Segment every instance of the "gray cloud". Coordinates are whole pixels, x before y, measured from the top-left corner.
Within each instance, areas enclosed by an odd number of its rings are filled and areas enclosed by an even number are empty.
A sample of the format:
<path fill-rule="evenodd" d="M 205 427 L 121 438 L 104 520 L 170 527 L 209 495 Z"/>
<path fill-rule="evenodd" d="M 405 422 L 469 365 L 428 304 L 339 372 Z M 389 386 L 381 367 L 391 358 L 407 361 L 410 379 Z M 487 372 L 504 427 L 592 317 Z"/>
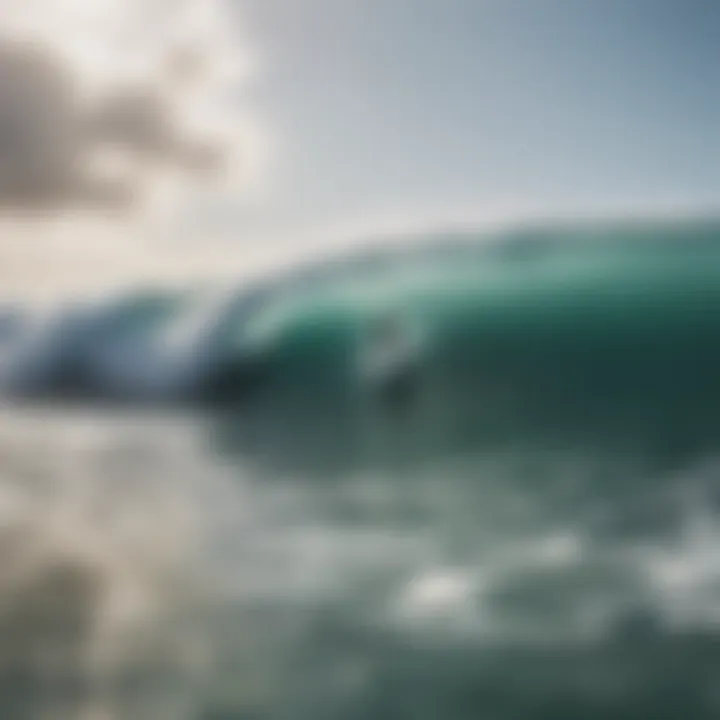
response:
<path fill-rule="evenodd" d="M 214 169 L 220 161 L 221 149 L 218 145 L 194 141 L 180 133 L 173 123 L 173 114 L 170 106 L 159 93 L 150 88 L 136 87 L 117 92 L 104 99 L 91 114 L 89 126 L 89 135 L 97 144 L 108 144 L 143 159 L 157 163 L 169 163 L 190 172 Z"/>
<path fill-rule="evenodd" d="M 0 212 L 48 213 L 97 208 L 127 208 L 142 200 L 146 184 L 156 171 L 188 176 L 211 172 L 221 167 L 224 153 L 220 143 L 198 141 L 185 135 L 179 128 L 179 118 L 160 83 L 106 88 L 92 98 L 85 97 L 71 68 L 49 46 L 0 37 Z M 113 172 L 100 172 L 98 160 L 110 152 L 120 170 Z"/>

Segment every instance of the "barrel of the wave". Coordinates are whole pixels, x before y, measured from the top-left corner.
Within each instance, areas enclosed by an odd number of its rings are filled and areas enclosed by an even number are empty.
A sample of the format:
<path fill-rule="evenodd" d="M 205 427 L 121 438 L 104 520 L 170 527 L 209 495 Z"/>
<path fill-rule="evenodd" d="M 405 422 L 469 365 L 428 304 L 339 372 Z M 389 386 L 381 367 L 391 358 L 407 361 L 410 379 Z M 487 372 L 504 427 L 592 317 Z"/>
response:
<path fill-rule="evenodd" d="M 663 463 L 714 452 L 720 443 L 720 235 L 714 227 L 680 226 L 674 229 L 633 228 L 567 229 L 534 238 L 434 251 L 431 262 L 421 255 L 395 258 L 397 272 L 368 273 L 297 297 L 274 315 L 263 356 L 268 372 L 261 403 L 247 411 L 256 417 L 254 438 L 278 461 L 338 457 L 351 462 L 401 452 L 411 460 L 504 448 L 631 454 Z M 369 373 L 367 357 L 384 357 Z"/>

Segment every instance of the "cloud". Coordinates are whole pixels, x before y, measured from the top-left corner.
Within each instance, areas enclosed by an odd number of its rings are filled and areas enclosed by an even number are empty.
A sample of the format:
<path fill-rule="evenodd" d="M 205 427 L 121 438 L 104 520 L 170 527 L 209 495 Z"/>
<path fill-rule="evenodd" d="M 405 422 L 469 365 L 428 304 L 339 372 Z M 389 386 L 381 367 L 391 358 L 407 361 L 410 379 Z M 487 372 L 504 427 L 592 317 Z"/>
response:
<path fill-rule="evenodd" d="M 250 135 L 234 128 L 249 128 L 248 111 L 236 100 L 248 77 L 249 57 L 227 0 L 22 0 L 0 0 L 0 213 L 65 213 L 79 210 L 108 209 L 125 210 L 148 202 L 157 186 L 177 188 L 188 182 L 204 182 L 219 175 L 239 180 L 243 155 L 254 156 Z"/>

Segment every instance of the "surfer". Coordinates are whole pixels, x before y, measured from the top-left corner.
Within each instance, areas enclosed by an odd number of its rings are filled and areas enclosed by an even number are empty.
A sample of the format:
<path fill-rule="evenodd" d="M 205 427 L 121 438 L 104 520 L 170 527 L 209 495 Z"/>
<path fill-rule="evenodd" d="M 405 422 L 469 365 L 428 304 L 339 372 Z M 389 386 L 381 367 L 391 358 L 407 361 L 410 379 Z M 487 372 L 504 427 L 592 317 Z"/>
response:
<path fill-rule="evenodd" d="M 419 341 L 404 318 L 396 314 L 386 317 L 372 329 L 367 340 L 367 348 L 361 363 L 363 373 L 382 405 L 393 411 L 403 411 L 407 410 L 417 394 L 419 379 Z"/>

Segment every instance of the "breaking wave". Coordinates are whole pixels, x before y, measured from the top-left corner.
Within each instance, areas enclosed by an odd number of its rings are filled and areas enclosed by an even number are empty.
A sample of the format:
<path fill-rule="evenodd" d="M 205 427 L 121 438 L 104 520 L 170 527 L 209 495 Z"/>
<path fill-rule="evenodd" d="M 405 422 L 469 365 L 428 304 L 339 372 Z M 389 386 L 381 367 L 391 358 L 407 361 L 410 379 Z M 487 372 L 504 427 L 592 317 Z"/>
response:
<path fill-rule="evenodd" d="M 698 227 L 652 246 L 648 234 L 612 234 L 574 248 L 560 236 L 560 248 L 571 265 L 624 267 L 637 294 L 620 298 L 632 322 L 618 325 L 620 314 L 596 316 L 586 332 L 554 307 L 544 328 L 565 344 L 527 346 L 528 327 L 499 318 L 505 350 L 532 348 L 531 365 L 497 363 L 525 393 L 533 388 L 533 405 L 516 406 L 444 355 L 433 355 L 434 368 L 458 381 L 400 412 L 354 404 L 350 423 L 328 410 L 337 388 L 319 401 L 305 381 L 318 375 L 295 375 L 239 418 L 181 408 L 12 404 L 0 414 L 0 698 L 3 717 L 22 719 L 98 717 L 168 720 L 490 718 L 509 720 L 561 720 L 565 718 L 716 718 L 720 710 L 716 669 L 720 661 L 720 460 L 714 444 L 716 306 L 712 303 L 719 233 Z M 32 325 L 9 318 L 0 330 L 7 346 L 6 387 L 49 392 L 61 366 L 66 388 L 91 372 L 123 397 L 156 399 L 191 386 L 220 358 L 244 356 L 280 317 L 335 283 L 352 309 L 380 296 L 364 283 L 384 267 L 395 288 L 399 277 L 384 254 L 308 270 L 257 289 L 224 293 L 154 293 L 89 304 Z M 458 277 L 458 258 L 475 257 L 474 279 L 495 262 L 549 262 L 553 278 L 563 278 L 556 236 L 481 247 L 475 242 L 444 245 L 448 276 Z M 510 423 L 503 409 L 532 408 L 532 424 L 511 424 L 503 442 L 478 440 L 449 410 L 489 408 L 497 424 Z M 435 246 L 418 253 L 412 279 L 422 266 L 440 273 Z M 524 289 L 541 273 L 522 265 Z M 574 427 L 583 425 L 593 443 L 575 441 Z M 568 442 L 545 442 L 550 425 Z M 697 240 L 676 253 L 678 236 Z M 638 430 L 659 427 L 652 443 Z M 624 341 L 603 354 L 601 348 L 618 336 Z M 370 372 L 390 361 L 373 355 Z M 667 455 L 662 441 L 683 449 Z M 555 365 L 568 352 L 574 363 Z M 434 376 L 418 374 L 422 388 Z M 641 267 L 652 264 L 652 283 Z"/>

